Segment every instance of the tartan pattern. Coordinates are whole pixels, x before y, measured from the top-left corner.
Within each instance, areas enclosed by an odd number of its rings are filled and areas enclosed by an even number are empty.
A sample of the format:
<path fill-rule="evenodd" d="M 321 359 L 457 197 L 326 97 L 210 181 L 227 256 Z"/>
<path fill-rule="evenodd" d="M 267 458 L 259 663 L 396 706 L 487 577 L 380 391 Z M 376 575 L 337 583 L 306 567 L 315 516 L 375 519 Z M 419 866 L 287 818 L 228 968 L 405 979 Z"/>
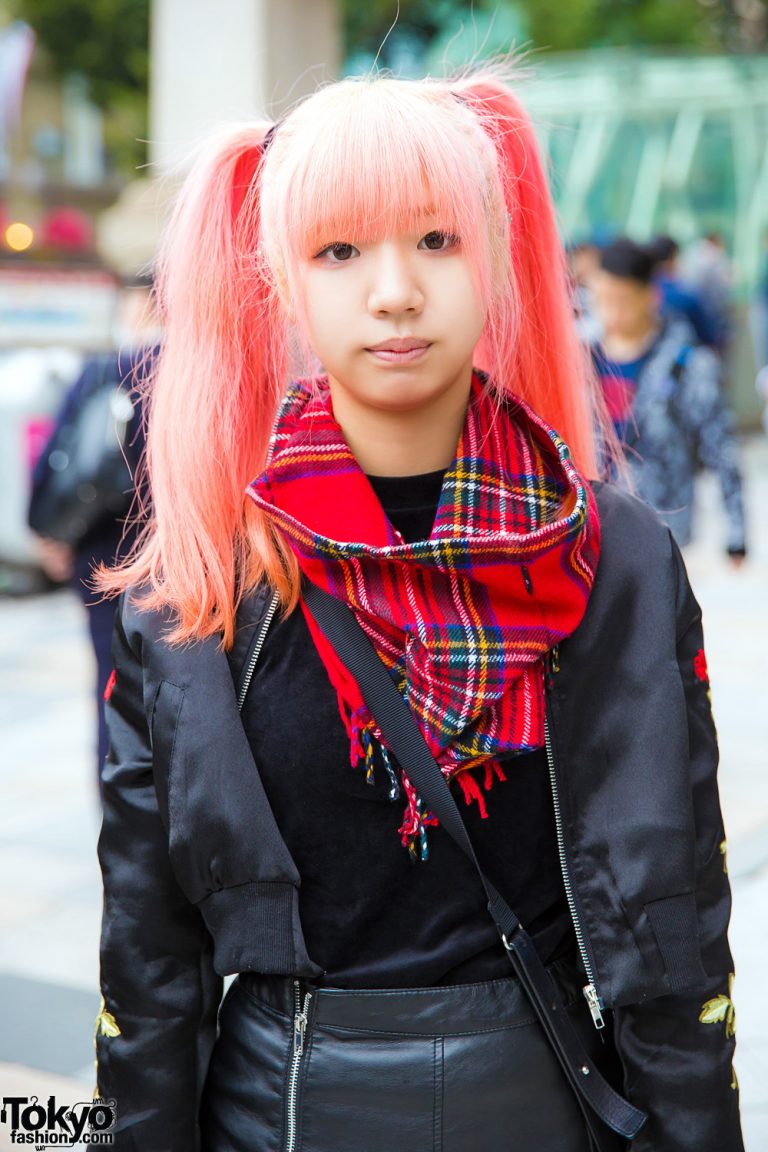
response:
<path fill-rule="evenodd" d="M 333 417 L 326 378 L 292 384 L 277 419 L 267 468 L 246 491 L 287 538 L 306 577 L 350 605 L 416 716 L 429 746 L 447 777 L 508 752 L 523 752 L 544 744 L 543 655 L 578 626 L 587 605 L 599 554 L 599 524 L 592 491 L 573 466 L 567 445 L 520 400 L 492 398 L 485 375 L 475 373 L 464 426 L 454 460 L 445 476 L 430 539 L 406 544 L 391 524 Z M 302 603 L 313 638 L 336 689 L 352 743 L 352 759 L 365 754 L 360 732 L 377 733 L 356 684 Z"/>

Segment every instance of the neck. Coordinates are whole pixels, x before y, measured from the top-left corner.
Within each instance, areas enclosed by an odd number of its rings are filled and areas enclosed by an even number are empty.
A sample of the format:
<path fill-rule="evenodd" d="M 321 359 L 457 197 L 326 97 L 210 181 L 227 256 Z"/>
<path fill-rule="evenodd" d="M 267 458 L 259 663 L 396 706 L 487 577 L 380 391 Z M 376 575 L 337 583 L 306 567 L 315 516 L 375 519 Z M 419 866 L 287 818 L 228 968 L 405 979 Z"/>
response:
<path fill-rule="evenodd" d="M 414 409 L 387 410 L 358 404 L 331 382 L 333 413 L 356 460 L 364 472 L 376 476 L 410 476 L 446 469 L 454 460 L 460 435 L 464 425 L 469 394 L 470 373 L 466 387 L 449 391 L 428 404 Z"/>

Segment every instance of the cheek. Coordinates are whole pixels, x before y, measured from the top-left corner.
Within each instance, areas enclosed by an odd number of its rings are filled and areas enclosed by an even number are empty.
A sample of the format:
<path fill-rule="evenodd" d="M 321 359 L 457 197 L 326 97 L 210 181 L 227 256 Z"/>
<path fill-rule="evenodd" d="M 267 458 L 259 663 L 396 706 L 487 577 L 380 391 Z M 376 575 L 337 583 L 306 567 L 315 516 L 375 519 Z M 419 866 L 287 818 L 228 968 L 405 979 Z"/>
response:
<path fill-rule="evenodd" d="M 318 282 L 318 278 L 308 275 L 303 278 L 294 306 L 297 325 L 314 352 L 319 355 L 326 348 L 334 330 L 338 333 L 338 314 L 337 293 L 332 287 Z"/>
<path fill-rule="evenodd" d="M 614 326 L 620 319 L 620 310 L 615 303 L 604 298 L 599 298 L 596 302 L 597 311 L 606 326 Z"/>
<path fill-rule="evenodd" d="M 453 297 L 456 303 L 456 309 L 462 327 L 466 336 L 477 342 L 482 334 L 487 316 L 487 309 L 474 282 L 465 277 L 461 289 L 456 291 Z"/>

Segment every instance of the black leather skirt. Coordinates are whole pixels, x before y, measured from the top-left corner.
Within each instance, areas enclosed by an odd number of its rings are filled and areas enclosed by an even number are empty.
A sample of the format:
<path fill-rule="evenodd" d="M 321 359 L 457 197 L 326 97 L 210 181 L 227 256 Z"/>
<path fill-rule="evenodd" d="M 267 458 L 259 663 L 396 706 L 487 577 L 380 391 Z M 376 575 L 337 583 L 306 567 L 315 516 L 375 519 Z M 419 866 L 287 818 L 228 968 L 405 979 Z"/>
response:
<path fill-rule="evenodd" d="M 231 985 L 220 1009 L 219 1027 L 201 1107 L 202 1152 L 500 1152 L 592 1152 L 593 1145 L 577 1102 L 515 977 L 485 983 L 417 989 L 357 990 L 318 988 L 287 978 L 241 974 Z M 556 963 L 550 969 L 592 1056 L 607 1074 L 616 1056 L 595 1031 L 583 1004 L 578 976 Z"/>

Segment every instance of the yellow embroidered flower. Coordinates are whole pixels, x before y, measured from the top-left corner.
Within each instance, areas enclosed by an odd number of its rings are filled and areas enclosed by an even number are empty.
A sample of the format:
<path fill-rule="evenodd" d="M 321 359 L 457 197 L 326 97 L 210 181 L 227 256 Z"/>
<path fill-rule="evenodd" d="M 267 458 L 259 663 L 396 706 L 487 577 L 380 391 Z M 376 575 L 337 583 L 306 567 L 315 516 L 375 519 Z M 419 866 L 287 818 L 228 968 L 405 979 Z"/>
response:
<path fill-rule="evenodd" d="M 94 1089 L 93 1099 L 98 1099 L 101 1095 L 98 1083 L 99 1068 L 97 1038 L 99 1034 L 103 1036 L 113 1038 L 121 1035 L 121 1031 L 113 1015 L 107 1009 L 103 994 L 100 1003 L 100 1008 L 96 1018 L 93 1039 L 93 1043 L 96 1054 L 94 1062 L 96 1085 Z"/>
<path fill-rule="evenodd" d="M 121 1031 L 114 1017 L 106 1008 L 106 1004 L 103 995 L 101 998 L 100 1010 L 96 1018 L 96 1026 L 94 1036 L 94 1040 L 98 1033 L 107 1037 L 116 1037 L 121 1035 Z"/>
<path fill-rule="evenodd" d="M 736 1013 L 731 997 L 733 988 L 734 974 L 730 972 L 729 977 L 729 995 L 721 994 L 705 1002 L 698 1018 L 700 1022 L 707 1024 L 725 1021 L 725 1038 L 732 1038 L 735 1034 Z"/>

